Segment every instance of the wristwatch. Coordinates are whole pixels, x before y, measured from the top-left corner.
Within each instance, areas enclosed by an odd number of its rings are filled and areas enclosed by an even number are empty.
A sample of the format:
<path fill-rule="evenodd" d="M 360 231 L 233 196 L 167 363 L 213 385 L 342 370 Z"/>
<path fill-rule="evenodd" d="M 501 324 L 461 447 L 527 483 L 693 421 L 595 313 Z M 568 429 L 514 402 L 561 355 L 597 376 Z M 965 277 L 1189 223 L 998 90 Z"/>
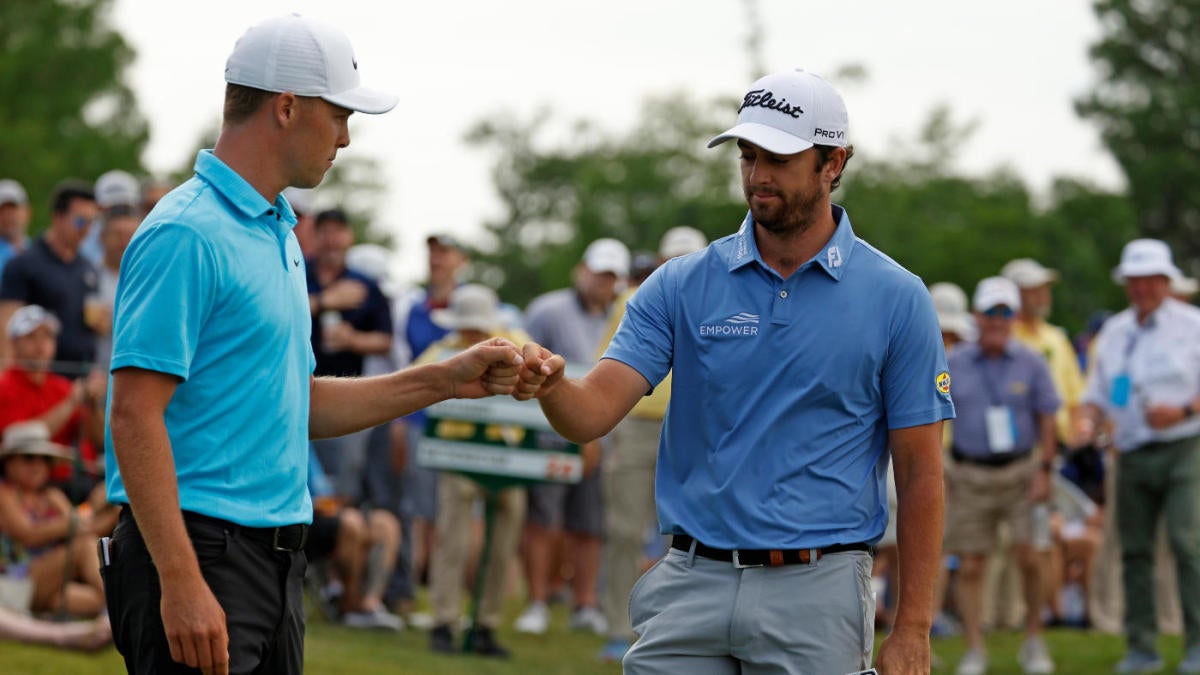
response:
<path fill-rule="evenodd" d="M 1183 407 L 1184 418 L 1187 419 L 1192 417 L 1196 414 L 1196 410 L 1193 406 L 1191 401 L 1189 400 Z"/>

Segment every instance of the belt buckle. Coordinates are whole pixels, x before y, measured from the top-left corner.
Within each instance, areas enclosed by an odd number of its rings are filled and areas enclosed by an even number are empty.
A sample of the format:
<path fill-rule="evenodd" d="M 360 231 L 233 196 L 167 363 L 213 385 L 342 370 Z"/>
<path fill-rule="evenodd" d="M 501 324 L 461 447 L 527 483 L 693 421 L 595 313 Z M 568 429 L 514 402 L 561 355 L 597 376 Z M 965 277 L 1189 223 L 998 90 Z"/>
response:
<path fill-rule="evenodd" d="M 272 544 L 273 550 L 277 551 L 293 553 L 297 552 L 304 548 L 307 536 L 307 528 L 301 529 L 300 541 L 295 547 L 291 548 L 285 546 L 281 546 L 279 541 L 281 532 L 286 527 L 276 527 L 273 531 Z M 289 528 L 294 526 L 285 526 Z"/>
<path fill-rule="evenodd" d="M 752 564 L 745 564 L 741 563 L 738 550 L 734 549 L 732 552 L 732 561 L 734 569 L 741 569 L 763 567 L 764 563 Z"/>

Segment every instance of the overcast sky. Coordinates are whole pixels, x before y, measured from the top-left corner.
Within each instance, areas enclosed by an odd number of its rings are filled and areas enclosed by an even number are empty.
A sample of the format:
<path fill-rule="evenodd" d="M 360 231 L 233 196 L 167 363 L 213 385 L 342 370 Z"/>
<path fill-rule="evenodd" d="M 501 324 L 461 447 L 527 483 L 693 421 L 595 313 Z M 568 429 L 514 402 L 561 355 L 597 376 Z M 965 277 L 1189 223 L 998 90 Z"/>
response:
<path fill-rule="evenodd" d="M 721 94 L 740 98 L 751 82 L 746 5 L 740 0 L 610 0 L 604 3 L 536 0 L 434 2 L 211 0 L 201 3 L 117 0 L 112 21 L 139 53 L 129 77 L 152 130 L 145 161 L 150 169 L 164 173 L 184 163 L 202 131 L 219 120 L 225 58 L 244 29 L 264 18 L 296 10 L 339 26 L 353 42 L 364 85 L 398 93 L 401 104 L 385 116 L 354 115 L 351 124 L 352 145 L 340 155 L 368 154 L 381 160 L 388 192 L 377 226 L 393 232 L 399 247 L 397 279 L 412 280 L 423 276 L 423 236 L 430 231 L 453 231 L 469 237 L 498 206 L 488 174 L 492 157 L 463 143 L 464 131 L 481 118 L 505 110 L 525 115 L 545 105 L 569 118 L 584 116 L 616 131 L 631 126 L 643 97 L 680 88 L 701 96 Z M 790 0 L 758 1 L 762 60 L 768 71 L 798 66 L 822 74 L 855 62 L 868 72 L 865 82 L 834 82 L 848 102 L 851 141 L 865 154 L 884 157 L 900 138 L 910 139 L 933 105 L 948 103 L 958 120 L 978 119 L 981 127 L 963 152 L 962 167 L 972 172 L 1009 164 L 1036 189 L 1044 189 L 1052 176 L 1068 174 L 1111 187 L 1121 185 L 1120 172 L 1102 148 L 1095 127 L 1075 116 L 1071 101 L 1098 80 L 1086 52 L 1099 33 L 1089 0 L 1011 0 L 1003 2 L 848 0 L 837 3 Z"/>

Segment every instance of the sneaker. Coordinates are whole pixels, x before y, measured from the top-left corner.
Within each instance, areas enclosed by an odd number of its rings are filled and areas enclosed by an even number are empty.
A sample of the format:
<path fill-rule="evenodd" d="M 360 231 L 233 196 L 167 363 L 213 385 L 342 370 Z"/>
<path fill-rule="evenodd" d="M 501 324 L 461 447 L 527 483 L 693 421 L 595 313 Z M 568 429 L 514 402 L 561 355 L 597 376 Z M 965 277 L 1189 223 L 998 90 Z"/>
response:
<path fill-rule="evenodd" d="M 603 646 L 597 657 L 600 661 L 607 663 L 621 663 L 625 654 L 628 650 L 631 644 L 628 640 L 620 639 L 609 639 Z"/>
<path fill-rule="evenodd" d="M 342 624 L 350 628 L 375 629 L 394 631 L 401 631 L 404 626 L 402 619 L 380 607 L 372 611 L 356 612 L 350 612 L 343 615 Z"/>
<path fill-rule="evenodd" d="M 435 623 L 432 614 L 425 612 L 411 612 L 408 617 L 408 624 L 414 628 L 420 630 L 430 630 L 435 627 Z"/>
<path fill-rule="evenodd" d="M 508 658 L 510 654 L 509 650 L 500 645 L 495 639 L 492 629 L 485 626 L 480 626 L 475 630 L 472 653 L 483 656 L 495 658 Z"/>
<path fill-rule="evenodd" d="M 548 630 L 549 617 L 549 613 L 545 604 L 541 602 L 535 602 L 528 606 L 515 622 L 514 627 L 518 632 L 536 634 L 543 634 Z"/>
<path fill-rule="evenodd" d="M 583 607 L 576 610 L 572 615 L 570 619 L 570 628 L 576 630 L 589 631 L 597 635 L 604 635 L 607 631 L 607 621 L 601 612 L 596 607 Z"/>
<path fill-rule="evenodd" d="M 1049 675 L 1054 672 L 1054 666 L 1047 649 L 1044 641 L 1041 636 L 1033 636 L 1025 639 L 1018 654 L 1018 661 L 1025 673 L 1031 675 Z"/>
<path fill-rule="evenodd" d="M 1183 661 L 1178 665 L 1177 672 L 1182 675 L 1193 675 L 1200 674 L 1200 647 L 1189 647 L 1186 651 Z"/>
<path fill-rule="evenodd" d="M 956 675 L 985 675 L 987 668 L 987 657 L 984 651 L 975 649 L 971 649 L 965 653 L 956 670 Z"/>
<path fill-rule="evenodd" d="M 1159 671 L 1164 667 L 1164 663 L 1156 653 L 1137 649 L 1131 649 L 1115 668 L 1114 672 L 1120 674 L 1129 674 L 1152 673 Z"/>
<path fill-rule="evenodd" d="M 430 631 L 430 648 L 434 653 L 449 654 L 456 652 L 452 633 L 448 624 L 441 624 L 433 627 Z"/>

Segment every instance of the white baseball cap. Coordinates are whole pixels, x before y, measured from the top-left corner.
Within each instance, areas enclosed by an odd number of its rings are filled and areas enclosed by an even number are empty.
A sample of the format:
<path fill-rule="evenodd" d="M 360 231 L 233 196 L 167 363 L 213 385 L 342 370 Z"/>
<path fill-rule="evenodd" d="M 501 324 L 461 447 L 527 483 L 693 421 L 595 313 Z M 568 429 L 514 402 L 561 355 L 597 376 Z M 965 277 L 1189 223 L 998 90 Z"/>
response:
<path fill-rule="evenodd" d="M 958 285 L 948 282 L 938 282 L 930 286 L 929 290 L 936 312 L 940 330 L 943 332 L 956 334 L 963 340 L 973 340 L 975 336 L 975 329 L 974 320 L 968 310 L 968 300 L 964 291 Z"/>
<path fill-rule="evenodd" d="M 660 241 L 658 254 L 662 259 L 669 259 L 698 251 L 706 247 L 708 243 L 704 234 L 695 228 L 684 226 L 678 226 L 670 229 L 664 234 Z"/>
<path fill-rule="evenodd" d="M 1182 272 L 1173 264 L 1170 247 L 1160 239 L 1132 239 L 1123 249 L 1119 265 L 1113 271 L 1113 279 L 1119 283 L 1124 283 L 1129 277 L 1142 277 L 1163 275 L 1171 278 L 1184 276 Z"/>
<path fill-rule="evenodd" d="M 630 267 L 631 257 L 627 247 L 616 239 L 608 238 L 601 238 L 592 242 L 584 252 L 583 263 L 591 272 L 599 274 L 609 272 L 613 273 L 620 277 L 628 276 Z"/>
<path fill-rule="evenodd" d="M 1020 309 L 1021 305 L 1019 291 L 1015 283 L 1004 277 L 995 276 L 983 279 L 977 285 L 973 300 L 974 311 L 985 312 L 998 306 L 1007 306 L 1015 312 Z"/>
<path fill-rule="evenodd" d="M 289 92 L 300 96 L 319 97 L 337 106 L 364 113 L 377 114 L 391 110 L 398 102 L 397 96 L 361 87 L 357 63 L 349 39 L 339 30 L 321 22 L 294 14 L 266 20 L 250 28 L 237 42 L 226 63 L 225 82 L 278 93 Z"/>
<path fill-rule="evenodd" d="M 1020 258 L 1009 261 L 1001 269 L 1000 275 L 1014 282 L 1021 289 L 1028 289 L 1059 281 L 1059 275 L 1057 271 L 1043 266 L 1035 260 L 1028 258 Z"/>
<path fill-rule="evenodd" d="M 135 207 L 140 205 L 142 201 L 142 192 L 140 183 L 133 175 L 121 170 L 115 169 L 104 173 L 97 180 L 94 187 L 96 202 L 99 207 L 106 209 L 121 206 Z"/>
<path fill-rule="evenodd" d="M 19 205 L 24 205 L 28 203 L 28 198 L 26 192 L 18 181 L 11 179 L 0 179 L 0 205 L 11 203 Z"/>
<path fill-rule="evenodd" d="M 732 139 L 743 139 L 770 152 L 783 155 L 799 153 L 815 145 L 824 145 L 845 147 L 848 143 L 848 114 L 842 97 L 830 84 L 817 75 L 797 69 L 768 75 L 756 81 L 745 95 L 740 107 L 736 125 L 711 140 L 708 144 L 710 148 Z"/>
<path fill-rule="evenodd" d="M 25 337 L 41 326 L 46 325 L 50 327 L 56 335 L 61 331 L 61 325 L 56 316 L 41 306 L 37 305 L 26 305 L 17 309 L 10 318 L 7 325 L 7 331 L 10 339 Z"/>
<path fill-rule="evenodd" d="M 455 289 L 449 299 L 448 308 L 431 311 L 431 320 L 438 326 L 451 330 L 473 329 L 488 332 L 505 325 L 498 311 L 499 303 L 498 297 L 494 290 L 481 284 L 466 284 Z"/>

